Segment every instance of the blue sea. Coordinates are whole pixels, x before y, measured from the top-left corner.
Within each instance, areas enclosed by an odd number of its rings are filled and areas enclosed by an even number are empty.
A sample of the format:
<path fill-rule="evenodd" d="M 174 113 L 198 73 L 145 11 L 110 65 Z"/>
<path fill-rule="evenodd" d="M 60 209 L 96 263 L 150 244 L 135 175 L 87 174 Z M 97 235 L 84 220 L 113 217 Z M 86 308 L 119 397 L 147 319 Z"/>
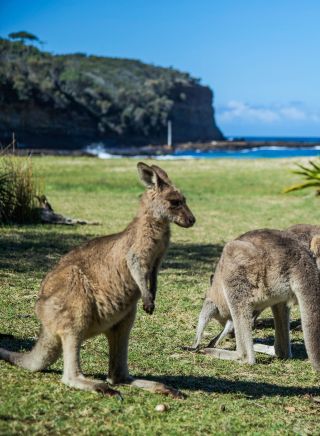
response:
<path fill-rule="evenodd" d="M 320 144 L 320 137 L 287 137 L 267 136 L 244 136 L 240 138 L 238 137 L 228 137 L 228 140 L 240 140 L 242 139 L 248 142 L 298 142 L 302 144 L 316 144 L 314 143 Z"/>
<path fill-rule="evenodd" d="M 320 156 L 320 146 L 310 148 L 296 148 L 274 147 L 258 147 L 234 151 L 223 150 L 215 151 L 192 151 L 194 150 L 186 151 L 177 151 L 170 155 L 156 156 L 155 158 L 160 160 L 181 159 L 207 159 L 222 158 L 245 159 L 268 158 L 283 158 L 306 157 L 311 157 Z"/>
<path fill-rule="evenodd" d="M 235 138 L 228 138 L 231 145 L 233 140 L 244 141 L 250 144 L 250 142 L 266 142 L 271 144 L 269 145 L 263 144 L 263 146 L 248 147 L 246 148 L 235 150 L 226 149 L 207 151 L 196 150 L 194 149 L 180 151 L 176 151 L 171 154 L 157 155 L 152 157 L 159 160 L 194 159 L 205 159 L 228 158 L 236 159 L 283 158 L 313 157 L 320 156 L 320 138 L 308 137 L 301 138 L 293 137 L 245 137 Z M 92 154 L 103 159 L 118 158 L 123 156 L 110 154 L 103 146 L 97 144 L 96 146 L 92 145 L 86 149 L 92 153 Z M 294 147 L 288 147 L 284 144 L 289 142 L 298 144 Z M 283 146 L 278 144 L 284 142 Z M 135 157 L 144 157 L 143 155 Z M 277 145 L 272 144 L 277 143 Z"/>

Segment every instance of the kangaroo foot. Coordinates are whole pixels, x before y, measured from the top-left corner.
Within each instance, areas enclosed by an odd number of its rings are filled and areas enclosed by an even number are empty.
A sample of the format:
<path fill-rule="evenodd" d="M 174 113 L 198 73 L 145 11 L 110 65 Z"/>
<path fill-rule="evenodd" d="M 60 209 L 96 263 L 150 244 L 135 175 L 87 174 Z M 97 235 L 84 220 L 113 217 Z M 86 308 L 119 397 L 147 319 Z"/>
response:
<path fill-rule="evenodd" d="M 226 350 L 218 348 L 205 348 L 201 351 L 205 354 L 210 355 L 216 358 L 224 360 L 231 360 L 236 361 L 242 363 L 249 363 L 253 365 L 254 361 L 249 361 L 242 356 L 236 351 Z"/>
<path fill-rule="evenodd" d="M 162 383 L 143 379 L 133 379 L 129 384 L 132 386 L 154 393 L 161 394 L 177 399 L 182 399 L 186 398 L 186 395 L 178 390 L 174 388 L 168 386 Z"/>
<path fill-rule="evenodd" d="M 185 399 L 186 395 L 180 391 L 176 389 L 159 382 L 142 379 L 137 379 L 130 377 L 116 384 L 128 385 L 148 391 L 152 393 L 160 394 L 164 395 L 169 396 L 176 399 Z"/>
<path fill-rule="evenodd" d="M 99 381 L 87 379 L 81 374 L 77 375 L 79 376 L 69 377 L 68 378 L 64 377 L 62 378 L 63 383 L 70 387 L 82 390 L 96 392 L 108 396 L 118 396 L 122 401 L 122 397 L 120 392 L 111 388 L 108 383 L 106 383 Z"/>
<path fill-rule="evenodd" d="M 95 386 L 95 391 L 98 393 L 100 393 L 106 396 L 117 396 L 122 402 L 123 398 L 120 392 L 120 391 L 110 388 L 110 386 L 106 383 L 100 383 Z"/>

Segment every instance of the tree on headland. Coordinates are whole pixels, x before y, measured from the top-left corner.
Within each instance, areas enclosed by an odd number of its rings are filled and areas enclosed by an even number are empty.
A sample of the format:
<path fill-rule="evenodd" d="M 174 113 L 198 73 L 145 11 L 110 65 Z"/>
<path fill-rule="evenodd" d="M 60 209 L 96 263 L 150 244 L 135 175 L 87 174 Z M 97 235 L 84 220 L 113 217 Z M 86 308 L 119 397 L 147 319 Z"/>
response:
<path fill-rule="evenodd" d="M 40 42 L 39 38 L 35 35 L 26 31 L 20 31 L 18 32 L 13 32 L 8 35 L 9 38 L 13 40 L 20 40 L 20 42 L 25 43 L 26 39 L 27 40 L 31 42 L 36 42 L 40 43 Z"/>

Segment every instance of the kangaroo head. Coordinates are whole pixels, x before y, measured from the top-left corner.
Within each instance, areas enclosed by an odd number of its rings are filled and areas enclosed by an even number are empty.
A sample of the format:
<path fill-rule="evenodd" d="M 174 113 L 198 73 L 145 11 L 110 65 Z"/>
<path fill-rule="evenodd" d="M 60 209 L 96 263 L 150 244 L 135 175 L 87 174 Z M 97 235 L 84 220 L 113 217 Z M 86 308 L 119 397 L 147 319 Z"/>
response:
<path fill-rule="evenodd" d="M 143 182 L 147 189 L 142 199 L 145 206 L 154 218 L 161 220 L 167 220 L 176 224 L 182 227 L 191 227 L 196 221 L 194 216 L 186 204 L 186 200 L 182 193 L 172 184 L 166 172 L 156 165 L 149 166 L 141 162 L 137 166 L 141 181 Z"/>

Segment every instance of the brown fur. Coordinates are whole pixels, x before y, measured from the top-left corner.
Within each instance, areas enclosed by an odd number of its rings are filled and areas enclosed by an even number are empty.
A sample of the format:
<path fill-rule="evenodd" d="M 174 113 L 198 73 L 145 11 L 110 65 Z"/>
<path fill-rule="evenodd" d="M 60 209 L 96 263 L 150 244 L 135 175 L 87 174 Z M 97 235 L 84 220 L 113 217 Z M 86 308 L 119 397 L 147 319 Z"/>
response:
<path fill-rule="evenodd" d="M 289 336 L 289 312 L 288 305 L 298 302 L 300 307 L 306 346 L 309 357 L 315 369 L 320 370 L 320 286 L 318 269 L 313 255 L 319 254 L 320 241 L 315 226 L 298 226 L 287 231 L 269 230 L 258 230 L 246 233 L 230 243 L 226 244 L 218 264 L 211 288 L 208 292 L 200 315 L 195 343 L 192 348 L 198 348 L 204 327 L 210 318 L 215 318 L 225 327 L 224 331 L 214 339 L 216 346 L 222 335 L 231 332 L 233 326 L 230 320 L 234 322 L 237 346 L 237 352 L 207 348 L 206 352 L 221 358 L 244 360 L 249 363 L 255 363 L 254 348 L 258 351 L 272 352 L 257 344 L 253 348 L 251 326 L 254 312 L 259 313 L 265 308 L 271 306 L 275 319 L 276 336 L 274 353 L 278 356 L 285 358 L 291 357 L 291 350 Z"/>
<path fill-rule="evenodd" d="M 109 342 L 109 380 L 112 384 L 127 383 L 150 390 L 178 395 L 177 391 L 168 388 L 164 385 L 154 382 L 134 380 L 129 377 L 127 364 L 128 342 L 129 336 L 135 317 L 137 301 L 142 298 L 144 310 L 149 314 L 153 313 L 157 287 L 157 275 L 161 262 L 169 244 L 170 234 L 170 221 L 186 228 L 192 226 L 195 220 L 182 194 L 173 186 L 165 172 L 157 166 L 138 163 L 139 176 L 147 188 L 141 199 L 139 213 L 125 230 L 117 234 L 96 238 L 66 254 L 52 271 L 44 278 L 36 305 L 36 313 L 42 325 L 39 339 L 31 353 L 15 353 L 0 348 L 0 358 L 33 371 L 42 370 L 55 361 L 63 350 L 64 364 L 63 382 L 72 387 L 112 394 L 117 392 L 99 381 L 85 379 L 81 371 L 79 355 L 81 343 L 86 339 L 99 334 L 105 334 Z"/>

